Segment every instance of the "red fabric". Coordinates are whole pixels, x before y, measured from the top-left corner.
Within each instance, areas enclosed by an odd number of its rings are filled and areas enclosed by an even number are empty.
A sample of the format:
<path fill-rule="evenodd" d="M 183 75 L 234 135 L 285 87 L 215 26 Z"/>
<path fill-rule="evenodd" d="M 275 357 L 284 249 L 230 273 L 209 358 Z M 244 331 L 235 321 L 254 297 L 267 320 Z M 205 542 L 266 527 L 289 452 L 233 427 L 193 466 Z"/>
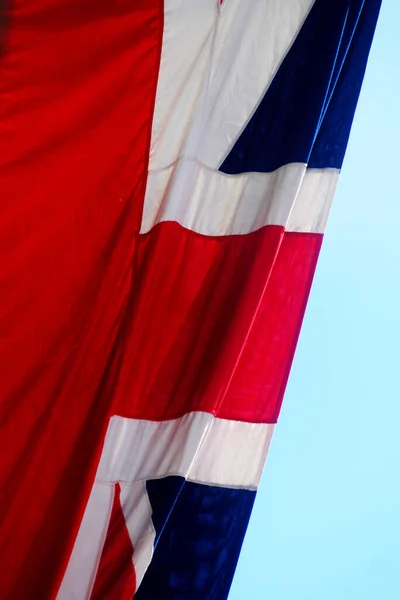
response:
<path fill-rule="evenodd" d="M 105 542 L 93 589 L 90 600 L 132 600 L 136 589 L 136 581 L 135 572 L 132 560 L 133 550 L 125 522 L 125 518 L 121 507 L 120 498 L 120 487 L 118 483 L 115 486 L 115 493 L 109 527 L 107 533 Z"/>
<path fill-rule="evenodd" d="M 135 292 L 130 310 L 131 318 L 125 339 L 124 356 L 117 393 L 117 414 L 128 417 L 161 420 L 180 416 L 191 410 L 203 410 L 224 418 L 253 422 L 276 422 L 322 238 L 319 234 L 286 233 L 282 227 L 269 226 L 250 234 L 212 238 L 198 235 L 173 223 L 164 223 L 140 238 L 137 252 Z"/>
<path fill-rule="evenodd" d="M 1 48 L 0 163 L 1 332 L 0 341 L 1 396 L 0 413 L 0 475 L 1 487 L 0 510 L 0 599 L 5 600 L 44 600 L 54 598 L 70 554 L 90 489 L 110 413 L 121 351 L 119 341 L 123 331 L 128 297 L 132 292 L 132 263 L 143 202 L 149 142 L 161 47 L 163 5 L 160 0 L 97 0 L 92 2 L 41 0 L 14 0 L 4 23 L 6 29 Z"/>
<path fill-rule="evenodd" d="M 7 17 L 1 57 L 0 226 L 1 269 L 0 362 L 1 375 L 0 432 L 2 451 L 0 455 L 0 565 L 0 596 L 2 600 L 54 599 L 61 581 L 87 501 L 110 415 L 160 419 L 177 416 L 194 409 L 207 410 L 221 417 L 259 422 L 276 420 L 322 236 L 287 233 L 280 227 L 267 227 L 250 235 L 215 238 L 202 237 L 173 223 L 161 224 L 145 236 L 138 236 L 144 195 L 151 125 L 161 47 L 163 6 L 161 0 L 96 0 L 95 4 L 68 0 L 15 0 Z M 104 570 L 110 554 L 105 549 Z"/>

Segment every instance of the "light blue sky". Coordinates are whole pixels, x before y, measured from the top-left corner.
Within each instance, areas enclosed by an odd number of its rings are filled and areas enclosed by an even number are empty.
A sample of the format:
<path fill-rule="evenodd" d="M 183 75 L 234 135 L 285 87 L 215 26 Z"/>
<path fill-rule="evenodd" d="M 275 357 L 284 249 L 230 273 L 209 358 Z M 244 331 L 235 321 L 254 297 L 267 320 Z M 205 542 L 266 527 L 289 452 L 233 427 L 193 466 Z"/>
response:
<path fill-rule="evenodd" d="M 275 433 L 247 535 L 230 595 L 230 600 L 400 600 L 400 184 L 400 0 L 383 0 L 383 5 L 339 186 L 335 199 L 279 423 Z"/>

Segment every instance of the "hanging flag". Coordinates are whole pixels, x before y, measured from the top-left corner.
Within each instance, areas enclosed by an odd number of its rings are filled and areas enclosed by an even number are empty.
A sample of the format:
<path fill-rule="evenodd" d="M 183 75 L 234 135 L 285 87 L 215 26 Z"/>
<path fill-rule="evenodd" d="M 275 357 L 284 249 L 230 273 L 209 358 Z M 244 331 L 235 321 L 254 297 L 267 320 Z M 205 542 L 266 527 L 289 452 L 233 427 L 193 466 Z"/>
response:
<path fill-rule="evenodd" d="M 222 600 L 227 597 L 274 426 L 278 417 L 330 207 L 346 147 L 381 1 L 375 0 L 125 0 L 86 2 L 71 0 L 17 0 L 5 2 L 1 42 L 0 243 L 4 254 L 1 263 L 1 452 L 0 589 L 1 600 L 130 600 Z"/>

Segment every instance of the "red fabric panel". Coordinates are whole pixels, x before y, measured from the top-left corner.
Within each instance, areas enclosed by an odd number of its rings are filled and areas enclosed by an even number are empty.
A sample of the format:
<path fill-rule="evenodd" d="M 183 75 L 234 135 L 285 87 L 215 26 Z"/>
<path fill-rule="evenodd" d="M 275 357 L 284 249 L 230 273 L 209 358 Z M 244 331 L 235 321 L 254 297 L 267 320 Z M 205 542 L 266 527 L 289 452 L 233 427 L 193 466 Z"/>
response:
<path fill-rule="evenodd" d="M 195 409 L 209 411 L 221 417 L 259 422 L 276 420 L 322 236 L 285 233 L 281 227 L 267 227 L 250 235 L 208 239 L 172 223 L 163 223 L 145 236 L 138 236 L 143 201 L 151 124 L 161 47 L 163 6 L 161 0 L 97 0 L 94 4 L 69 0 L 15 0 L 7 17 L 1 50 L 0 229 L 1 268 L 0 361 L 1 388 L 0 523 L 1 600 L 54 599 L 71 552 L 91 487 L 110 415 L 159 419 L 174 417 Z M 105 553 L 102 569 L 109 563 Z"/>
<path fill-rule="evenodd" d="M 282 227 L 270 226 L 250 234 L 217 238 L 201 236 L 187 230 L 174 223 L 164 223 L 140 238 L 137 255 L 135 295 L 131 308 L 131 323 L 125 341 L 124 357 L 118 389 L 118 414 L 133 418 L 161 419 L 177 417 L 191 410 L 204 410 L 224 418 L 255 422 L 276 422 L 322 239 L 320 234 L 285 233 Z"/>
<path fill-rule="evenodd" d="M 228 416 L 228 408 L 251 416 L 251 421 L 257 422 L 261 421 L 276 422 L 278 418 L 305 310 L 322 241 L 322 235 L 286 232 L 283 239 L 261 303 L 236 370 L 231 381 L 223 416 Z"/>
<path fill-rule="evenodd" d="M 126 527 L 125 518 L 121 507 L 120 498 L 120 485 L 116 484 L 115 489 L 115 493 L 110 522 L 102 554 L 90 600 L 132 600 L 134 594 L 136 589 L 136 581 L 135 572 L 132 560 L 133 553 L 133 549 L 129 535 Z"/>
<path fill-rule="evenodd" d="M 53 599 L 62 577 L 87 500 L 112 407 L 114 383 L 121 354 L 120 338 L 123 334 L 127 300 L 132 290 L 131 267 L 142 208 L 151 125 L 161 48 L 163 6 L 161 0 L 97 0 L 91 3 L 74 0 L 14 0 L 2 26 L 6 28 L 1 47 L 0 226 L 1 269 L 0 362 L 1 378 L 0 437 L 2 444 L 0 459 L 1 496 L 0 501 L 0 596 L 1 600 Z"/>

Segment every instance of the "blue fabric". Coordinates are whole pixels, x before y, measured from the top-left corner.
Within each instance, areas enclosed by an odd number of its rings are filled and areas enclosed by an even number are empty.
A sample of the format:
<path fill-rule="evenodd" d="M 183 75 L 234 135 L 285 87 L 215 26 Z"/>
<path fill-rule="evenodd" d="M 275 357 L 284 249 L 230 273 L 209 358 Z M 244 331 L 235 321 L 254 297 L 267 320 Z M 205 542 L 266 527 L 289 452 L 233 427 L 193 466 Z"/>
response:
<path fill-rule="evenodd" d="M 153 512 L 153 522 L 157 535 L 154 556 L 149 568 L 135 596 L 135 600 L 224 600 L 228 595 L 235 568 L 255 497 L 255 492 L 244 490 L 235 490 L 186 482 L 181 477 L 168 477 L 166 478 L 147 482 L 147 488 Z"/>
<path fill-rule="evenodd" d="M 362 9 L 358 15 L 355 7 L 350 15 L 341 49 L 340 60 L 338 60 L 317 134 L 308 162 L 310 168 L 342 167 L 351 127 L 363 80 L 369 52 L 373 37 L 382 0 L 371 0 L 365 2 Z M 355 27 L 349 26 L 352 22 L 356 23 Z"/>
<path fill-rule="evenodd" d="M 286 164 L 294 162 L 308 163 L 310 167 L 319 168 L 331 167 L 340 168 L 342 164 L 380 7 L 382 0 L 316 0 L 297 37 L 257 109 L 219 169 L 225 173 L 234 174 L 245 172 L 270 172 Z"/>

